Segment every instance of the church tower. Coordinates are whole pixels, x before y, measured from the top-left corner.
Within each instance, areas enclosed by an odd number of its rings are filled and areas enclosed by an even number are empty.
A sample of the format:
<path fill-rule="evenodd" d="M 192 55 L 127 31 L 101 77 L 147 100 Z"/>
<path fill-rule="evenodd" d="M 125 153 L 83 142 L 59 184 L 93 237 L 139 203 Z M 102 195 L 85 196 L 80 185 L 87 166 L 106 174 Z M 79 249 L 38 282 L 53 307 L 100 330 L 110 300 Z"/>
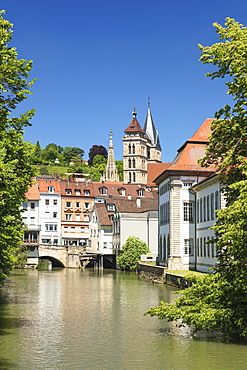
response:
<path fill-rule="evenodd" d="M 156 128 L 155 127 L 151 112 L 150 105 L 150 101 L 148 101 L 148 108 L 145 122 L 144 126 L 144 130 L 149 139 L 147 150 L 148 159 L 148 163 L 160 163 L 161 161 L 161 147 L 158 132 Z"/>
<path fill-rule="evenodd" d="M 114 181 L 119 181 L 118 171 L 117 170 L 115 160 L 114 151 L 114 147 L 112 138 L 113 134 L 111 129 L 109 135 L 110 137 L 108 149 L 108 155 L 106 168 L 103 174 L 104 180 L 107 181 L 113 182 Z"/>
<path fill-rule="evenodd" d="M 125 135 L 122 140 L 123 140 L 123 165 L 124 179 L 124 183 L 145 185 L 147 182 L 147 145 L 149 141 L 145 132 L 141 127 L 137 119 L 137 114 L 134 106 L 133 116 L 131 121 L 129 125 L 125 131 L 124 130 Z"/>

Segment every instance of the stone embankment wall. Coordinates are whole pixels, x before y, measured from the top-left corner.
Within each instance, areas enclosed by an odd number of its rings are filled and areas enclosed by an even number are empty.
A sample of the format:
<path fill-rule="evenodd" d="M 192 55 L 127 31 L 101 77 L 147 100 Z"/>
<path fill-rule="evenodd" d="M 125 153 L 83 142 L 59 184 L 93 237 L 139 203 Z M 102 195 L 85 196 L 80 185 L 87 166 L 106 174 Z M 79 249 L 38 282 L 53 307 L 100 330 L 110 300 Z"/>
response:
<path fill-rule="evenodd" d="M 139 262 L 137 268 L 137 270 L 138 274 L 146 278 L 151 280 L 155 283 L 163 283 L 174 286 L 175 287 L 184 289 L 192 285 L 191 284 L 191 283 L 182 276 L 173 274 L 170 274 L 165 267 L 150 265 L 143 263 Z"/>
<path fill-rule="evenodd" d="M 143 263 L 139 262 L 137 268 L 137 270 L 138 274 L 153 281 L 154 282 L 160 283 L 164 283 L 164 276 L 166 269 L 165 267 L 150 265 Z"/>
<path fill-rule="evenodd" d="M 190 286 L 191 286 L 191 282 L 190 282 L 187 280 L 182 276 L 166 273 L 164 281 L 166 284 L 171 285 L 175 287 L 181 288 L 184 289 Z"/>

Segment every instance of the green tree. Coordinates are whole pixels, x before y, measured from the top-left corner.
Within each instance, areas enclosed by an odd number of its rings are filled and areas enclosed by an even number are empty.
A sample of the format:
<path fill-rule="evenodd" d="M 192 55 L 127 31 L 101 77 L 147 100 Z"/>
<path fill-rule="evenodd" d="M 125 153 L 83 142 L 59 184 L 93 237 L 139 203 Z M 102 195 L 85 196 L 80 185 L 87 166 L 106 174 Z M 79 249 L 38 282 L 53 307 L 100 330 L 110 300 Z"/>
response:
<path fill-rule="evenodd" d="M 63 151 L 64 160 L 67 165 L 71 162 L 76 162 L 81 161 L 84 155 L 84 150 L 80 148 L 76 147 L 65 147 Z"/>
<path fill-rule="evenodd" d="M 228 94 L 232 95 L 234 103 L 232 108 L 227 104 L 214 115 L 216 119 L 212 125 L 212 132 L 205 156 L 200 162 L 204 167 L 213 164 L 219 168 L 221 175 L 221 179 L 225 184 L 225 194 L 227 198 L 227 208 L 217 211 L 217 220 L 214 226 L 218 262 L 213 273 L 202 278 L 196 277 L 187 277 L 194 284 L 182 292 L 182 296 L 177 299 L 174 304 L 161 302 L 160 306 L 149 309 L 148 314 L 173 321 L 181 320 L 181 323 L 191 325 L 195 331 L 202 329 L 211 330 L 216 329 L 232 337 L 247 337 L 247 275 L 246 271 L 247 261 L 247 182 L 246 178 L 247 170 L 246 158 L 247 154 L 246 140 L 247 136 L 247 118 L 246 114 L 247 96 L 247 29 L 233 19 L 226 18 L 225 28 L 216 22 L 214 25 L 221 41 L 209 47 L 198 46 L 202 52 L 200 60 L 204 63 L 210 63 L 218 67 L 217 71 L 206 75 L 212 78 L 218 78 L 227 77 Z"/>
<path fill-rule="evenodd" d="M 140 256 L 150 252 L 150 251 L 145 242 L 141 241 L 138 237 L 132 236 L 130 236 L 126 241 L 122 247 L 122 252 L 117 258 L 117 262 L 119 266 L 122 270 L 129 270 L 131 271 L 136 269 L 137 267 L 137 262 L 140 261 Z"/>
<path fill-rule="evenodd" d="M 104 170 L 105 170 L 107 162 L 107 160 L 104 156 L 100 155 L 96 155 L 95 157 L 94 155 L 93 162 L 93 167 L 97 168 L 97 169 L 101 174 L 102 175 Z"/>
<path fill-rule="evenodd" d="M 119 181 L 123 181 L 123 160 L 119 160 L 115 161 L 119 177 Z"/>
<path fill-rule="evenodd" d="M 247 182 L 243 180 L 230 186 L 233 190 L 237 190 L 240 194 L 237 200 L 233 202 L 226 208 L 218 211 L 218 220 L 214 227 L 216 235 L 218 254 L 218 263 L 215 269 L 215 273 L 209 274 L 202 277 L 190 276 L 186 277 L 194 284 L 183 291 L 177 292 L 182 294 L 174 303 L 160 302 L 160 306 L 152 308 L 146 313 L 170 321 L 175 321 L 180 320 L 181 325 L 186 324 L 192 326 L 194 331 L 203 330 L 219 330 L 224 334 L 233 338 L 247 337 L 247 275 L 246 271 L 247 259 L 246 247 L 247 243 Z"/>
<path fill-rule="evenodd" d="M 204 64 L 207 63 L 217 66 L 217 71 L 205 74 L 213 79 L 227 77 L 226 85 L 228 94 L 232 96 L 234 103 L 232 107 L 226 105 L 214 114 L 216 119 L 212 124 L 212 133 L 210 137 L 210 142 L 207 148 L 205 158 L 202 159 L 201 163 L 204 167 L 213 164 L 221 169 L 222 176 L 222 180 L 228 185 L 245 178 L 239 165 L 246 161 L 247 153 L 247 117 L 246 113 L 247 103 L 247 28 L 237 22 L 231 18 L 226 18 L 225 27 L 217 23 L 213 24 L 221 42 L 205 47 L 199 44 L 199 48 L 202 53 L 200 59 Z M 231 190 L 231 195 L 235 195 L 233 201 L 236 197 L 235 191 Z M 233 198 L 229 196 L 229 201 Z"/>
<path fill-rule="evenodd" d="M 93 160 L 96 155 L 101 155 L 105 158 L 107 159 L 108 155 L 107 149 L 104 146 L 100 145 L 93 145 L 90 149 L 89 153 L 88 154 L 89 158 L 88 163 L 91 167 L 93 164 Z"/>
<path fill-rule="evenodd" d="M 32 164 L 36 165 L 37 164 L 42 164 L 43 161 L 41 155 L 42 157 L 42 149 L 40 145 L 40 143 L 38 140 L 34 145 L 30 143 L 31 144 L 32 158 Z"/>
<path fill-rule="evenodd" d="M 11 269 L 15 264 L 18 258 L 18 251 L 20 251 L 20 241 L 23 234 L 23 227 L 20 207 L 22 202 L 25 201 L 25 194 L 32 182 L 32 178 L 35 174 L 34 168 L 31 164 L 31 149 L 29 144 L 23 141 L 24 127 L 30 126 L 29 121 L 35 113 L 33 109 L 19 116 L 10 118 L 10 115 L 19 103 L 26 99 L 31 92 L 30 89 L 35 81 L 29 81 L 29 73 L 32 68 L 32 61 L 27 61 L 23 59 L 18 59 L 18 55 L 15 48 L 9 46 L 12 40 L 12 24 L 8 21 L 4 19 L 4 11 L 0 11 L 0 33 L 1 37 L 0 50 L 0 128 L 0 205 L 0 283 L 4 280 Z"/>
<path fill-rule="evenodd" d="M 42 152 L 41 156 L 43 161 L 48 162 L 46 163 L 53 162 L 54 162 L 56 158 L 58 158 L 61 153 L 62 153 L 63 149 L 62 147 L 54 143 L 51 143 L 47 145 Z"/>

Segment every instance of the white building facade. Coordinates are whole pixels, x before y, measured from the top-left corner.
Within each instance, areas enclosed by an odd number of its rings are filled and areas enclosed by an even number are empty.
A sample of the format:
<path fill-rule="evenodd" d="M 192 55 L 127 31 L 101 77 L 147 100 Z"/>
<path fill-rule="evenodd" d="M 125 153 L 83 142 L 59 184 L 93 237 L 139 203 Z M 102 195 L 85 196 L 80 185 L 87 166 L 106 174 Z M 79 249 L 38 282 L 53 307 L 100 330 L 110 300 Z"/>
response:
<path fill-rule="evenodd" d="M 207 242 L 213 233 L 207 229 L 213 225 L 213 219 L 208 218 L 207 211 L 213 214 L 212 207 L 210 210 L 210 202 L 213 198 L 212 193 L 216 198 L 220 196 L 219 184 L 208 183 L 206 187 L 206 180 L 216 172 L 214 167 L 203 168 L 199 165 L 198 160 L 203 157 L 210 133 L 210 126 L 213 119 L 207 119 L 198 130 L 178 151 L 178 153 L 171 165 L 162 173 L 155 180 L 159 188 L 159 252 L 157 260 L 158 264 L 165 266 L 170 270 L 190 270 L 206 271 L 215 264 L 215 254 L 211 248 L 210 256 L 214 256 L 209 258 L 209 252 L 204 247 L 204 241 Z M 206 212 L 206 219 L 197 224 L 198 212 L 200 217 L 200 212 Z M 201 245 L 198 250 L 198 242 L 203 244 L 203 251 L 201 252 Z M 204 191 L 198 184 L 205 184 Z M 200 206 L 201 202 L 206 207 L 206 211 Z"/>

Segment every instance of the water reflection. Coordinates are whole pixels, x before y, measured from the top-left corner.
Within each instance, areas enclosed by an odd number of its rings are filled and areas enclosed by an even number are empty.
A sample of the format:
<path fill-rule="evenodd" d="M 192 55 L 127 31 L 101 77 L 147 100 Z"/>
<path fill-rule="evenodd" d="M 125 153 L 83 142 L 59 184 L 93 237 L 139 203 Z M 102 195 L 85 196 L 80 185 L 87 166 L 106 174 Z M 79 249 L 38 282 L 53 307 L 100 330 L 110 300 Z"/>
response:
<path fill-rule="evenodd" d="M 0 369 L 67 369 L 116 369 L 120 370 L 137 369 L 147 370 L 166 369 L 184 370 L 205 369 L 245 369 L 247 360 L 246 347 L 242 345 L 192 339 L 189 329 L 181 329 L 163 320 L 143 315 L 149 308 L 157 305 L 160 300 L 172 301 L 176 296 L 173 288 L 162 285 L 155 285 L 131 273 L 124 273 L 112 270 L 73 270 L 64 269 L 55 271 L 42 271 L 32 270 L 14 272 L 4 288 L 0 290 Z"/>

